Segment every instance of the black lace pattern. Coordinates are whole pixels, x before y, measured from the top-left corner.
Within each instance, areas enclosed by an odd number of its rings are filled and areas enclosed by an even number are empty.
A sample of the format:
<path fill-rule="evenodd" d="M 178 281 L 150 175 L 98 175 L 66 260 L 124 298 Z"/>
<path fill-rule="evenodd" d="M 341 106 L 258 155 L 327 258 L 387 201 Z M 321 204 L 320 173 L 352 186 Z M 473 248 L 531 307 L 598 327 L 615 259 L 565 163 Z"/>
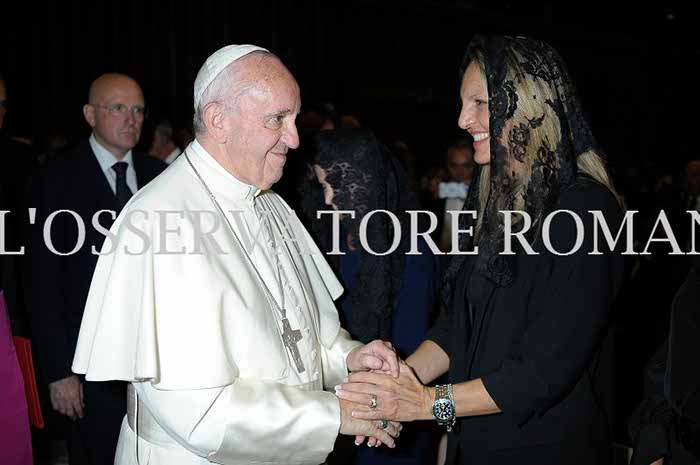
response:
<path fill-rule="evenodd" d="M 343 129 L 331 131 L 322 131 L 318 137 L 315 163 L 326 172 L 326 181 L 334 191 L 333 203 L 340 210 L 350 210 L 355 212 L 355 218 L 341 216 L 343 234 L 349 233 L 352 238 L 351 244 L 360 254 L 360 264 L 355 284 L 347 296 L 353 309 L 347 322 L 347 328 L 354 338 L 367 343 L 375 339 L 390 340 L 393 306 L 398 292 L 405 263 L 405 254 L 410 245 L 408 210 L 418 209 L 417 199 L 409 189 L 406 176 L 398 162 L 383 145 L 379 143 L 370 131 L 358 129 Z M 401 240 L 398 250 L 385 256 L 376 256 L 364 249 L 359 242 L 359 224 L 369 212 L 382 209 L 390 211 L 398 217 L 402 231 Z M 384 214 L 374 214 L 367 224 L 367 242 L 373 251 L 384 253 L 392 246 L 394 235 L 394 229 L 391 220 Z M 313 221 L 312 231 L 320 244 L 329 244 L 330 227 L 327 222 Z M 307 217 L 315 217 L 315 212 L 306 212 Z M 329 256 L 332 266 L 335 257 Z"/>
<path fill-rule="evenodd" d="M 584 117 L 572 82 L 560 55 L 548 44 L 524 37 L 477 36 L 469 44 L 460 73 L 460 82 L 468 65 L 474 60 L 481 66 L 486 78 L 489 96 L 491 161 L 489 167 L 489 192 L 483 211 L 479 211 L 481 225 L 476 240 L 463 235 L 460 250 L 470 250 L 478 242 L 479 252 L 476 268 L 499 286 L 507 286 L 515 278 L 514 260 L 499 253 L 503 250 L 503 219 L 502 210 L 523 210 L 529 214 L 533 223 L 526 237 L 531 241 L 538 234 L 540 222 L 556 205 L 560 192 L 575 181 L 577 168 L 576 158 L 590 149 L 601 155 L 589 126 Z M 455 257 L 448 266 L 444 276 L 443 300 L 449 298 L 453 283 L 464 261 L 464 257 Z M 464 208 L 468 210 L 479 210 L 478 206 L 484 203 L 479 197 L 478 189 L 471 189 L 469 198 Z M 476 186 L 482 170 L 478 167 L 475 182 Z"/>

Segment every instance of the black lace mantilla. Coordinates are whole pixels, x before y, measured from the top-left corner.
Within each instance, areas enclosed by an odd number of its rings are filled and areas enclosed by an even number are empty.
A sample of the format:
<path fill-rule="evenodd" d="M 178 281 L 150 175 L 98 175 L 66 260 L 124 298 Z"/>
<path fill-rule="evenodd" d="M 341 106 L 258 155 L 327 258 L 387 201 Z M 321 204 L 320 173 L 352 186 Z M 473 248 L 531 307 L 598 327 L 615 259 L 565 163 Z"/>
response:
<path fill-rule="evenodd" d="M 536 238 L 542 218 L 553 210 L 561 192 L 575 181 L 577 172 L 576 157 L 592 149 L 601 154 L 583 114 L 572 82 L 560 55 L 549 45 L 533 39 L 522 37 L 476 36 L 469 45 L 460 72 L 460 82 L 468 65 L 473 61 L 477 62 L 485 73 L 489 98 L 491 150 L 489 194 L 483 211 L 479 212 L 482 223 L 476 240 L 463 234 L 460 250 L 471 250 L 476 242 L 480 248 L 476 268 L 498 285 L 506 286 L 513 281 L 516 273 L 512 259 L 499 253 L 503 250 L 503 217 L 499 210 L 525 210 L 533 220 L 528 239 Z M 453 282 L 465 259 L 460 256 L 453 259 L 445 273 L 443 297 L 450 296 Z M 467 210 L 477 210 L 482 203 L 477 189 L 470 189 L 470 196 L 465 206 Z M 478 178 L 483 172 L 478 168 L 474 185 L 478 185 Z M 466 221 L 460 228 L 469 227 Z"/>
<path fill-rule="evenodd" d="M 366 342 L 379 338 L 386 340 L 391 339 L 391 315 L 400 284 L 410 240 L 407 210 L 417 210 L 418 206 L 415 196 L 409 189 L 405 173 L 398 162 L 370 131 L 359 129 L 342 129 L 322 132 L 318 136 L 316 162 L 326 173 L 326 181 L 334 190 L 333 203 L 341 210 L 355 211 L 355 218 L 341 216 L 342 234 L 350 234 L 354 248 L 360 253 L 360 264 L 355 283 L 348 296 L 353 309 L 346 327 L 356 339 Z M 376 256 L 366 251 L 359 242 L 359 224 L 370 211 L 389 210 L 399 218 L 402 232 L 399 248 L 395 252 L 382 256 Z M 367 224 L 367 242 L 373 251 L 382 252 L 390 249 L 394 236 L 394 230 L 391 222 L 385 214 L 375 214 Z M 331 228 L 327 221 L 313 220 L 315 210 L 304 213 L 311 219 L 312 231 L 324 252 L 329 250 Z M 330 255 L 328 258 L 332 265 L 337 257 Z M 305 205 L 313 206 L 311 200 Z"/>

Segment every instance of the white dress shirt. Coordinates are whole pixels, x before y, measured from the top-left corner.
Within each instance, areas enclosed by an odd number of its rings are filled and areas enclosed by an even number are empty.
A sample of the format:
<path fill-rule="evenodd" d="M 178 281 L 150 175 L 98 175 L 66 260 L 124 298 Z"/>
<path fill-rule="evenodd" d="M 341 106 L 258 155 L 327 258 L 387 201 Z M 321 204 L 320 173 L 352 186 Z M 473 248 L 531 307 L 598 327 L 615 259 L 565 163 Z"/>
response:
<path fill-rule="evenodd" d="M 128 165 L 126 173 L 126 179 L 127 185 L 133 194 L 137 192 L 138 188 L 136 174 L 133 163 L 133 157 L 131 149 L 128 151 L 123 159 L 119 160 L 109 151 L 99 144 L 93 132 L 89 139 L 89 143 L 112 190 L 116 194 L 116 172 L 111 168 L 114 164 L 120 161 L 126 162 Z"/>

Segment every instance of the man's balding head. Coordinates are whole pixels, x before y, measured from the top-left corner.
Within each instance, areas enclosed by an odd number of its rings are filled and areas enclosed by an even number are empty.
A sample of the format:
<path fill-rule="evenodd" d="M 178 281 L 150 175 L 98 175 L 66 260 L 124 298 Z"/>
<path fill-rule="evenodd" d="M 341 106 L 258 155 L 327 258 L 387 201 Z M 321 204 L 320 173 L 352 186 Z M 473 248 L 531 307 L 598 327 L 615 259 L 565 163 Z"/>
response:
<path fill-rule="evenodd" d="M 197 112 L 200 116 L 195 118 L 195 127 L 198 140 L 225 168 L 240 180 L 262 189 L 267 189 L 281 177 L 288 149 L 297 147 L 299 143 L 295 122 L 301 104 L 298 84 L 289 71 L 277 57 L 267 52 L 256 51 L 242 57 L 227 66 L 216 78 L 204 92 Z"/>
<path fill-rule="evenodd" d="M 83 109 L 85 119 L 92 128 L 98 143 L 119 159 L 123 158 L 139 141 L 144 115 L 144 98 L 140 87 L 137 82 L 128 76 L 121 74 L 111 73 L 102 75 L 92 83 L 88 97 L 88 102 Z"/>
<path fill-rule="evenodd" d="M 106 73 L 94 80 L 89 89 L 88 103 L 98 103 L 106 98 L 109 98 L 114 92 L 127 88 L 135 89 L 141 92 L 141 89 L 138 83 L 132 78 L 126 75 L 117 73 Z"/>

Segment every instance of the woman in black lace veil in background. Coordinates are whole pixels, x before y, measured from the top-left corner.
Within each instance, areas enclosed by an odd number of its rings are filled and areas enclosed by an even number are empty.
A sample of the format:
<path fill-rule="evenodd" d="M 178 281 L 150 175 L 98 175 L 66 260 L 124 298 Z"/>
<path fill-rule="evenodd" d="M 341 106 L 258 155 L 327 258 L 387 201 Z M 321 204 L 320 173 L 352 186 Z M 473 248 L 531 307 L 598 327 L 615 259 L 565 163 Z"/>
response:
<path fill-rule="evenodd" d="M 337 302 L 342 325 L 354 338 L 364 342 L 379 339 L 391 341 L 399 354 L 405 356 L 413 352 L 424 339 L 428 329 L 439 283 L 438 261 L 424 241 L 419 240 L 416 246 L 421 255 L 407 255 L 410 249 L 410 224 L 408 210 L 420 210 L 415 194 L 409 190 L 406 175 L 399 162 L 368 130 L 347 128 L 319 132 L 313 168 L 317 187 L 323 190 L 316 194 L 308 185 L 302 204 L 313 235 L 342 282 L 345 292 Z M 435 459 L 434 429 L 427 425 L 412 425 L 403 429 L 401 435 L 405 446 L 396 449 L 363 447 L 356 452 L 339 446 L 328 460 L 328 464 L 346 463 L 359 465 L 382 464 L 422 465 Z M 353 210 L 355 217 L 345 214 L 341 215 L 339 240 L 334 244 L 330 216 L 326 215 L 320 220 L 316 219 L 317 210 Z M 368 214 L 373 215 L 367 220 L 365 245 L 360 240 L 360 224 Z M 378 209 L 394 213 L 399 227 L 383 212 L 371 214 Z M 335 249 L 342 254 L 327 254 Z"/>
<path fill-rule="evenodd" d="M 397 381 L 378 374 L 352 374 L 348 383 L 342 385 L 338 395 L 368 406 L 373 393 L 379 399 L 378 408 L 356 412 L 360 418 L 406 421 L 430 419 L 437 389 L 425 386 L 447 371 L 457 418 L 448 439 L 447 464 L 604 464 L 612 461 L 609 400 L 611 395 L 610 374 L 605 372 L 612 358 L 607 343 L 611 303 L 621 283 L 623 264 L 621 255 L 609 251 L 603 242 L 600 255 L 591 255 L 593 236 L 592 209 L 601 211 L 610 229 L 617 232 L 624 212 L 608 176 L 600 151 L 582 114 L 571 80 L 558 53 L 546 44 L 529 38 L 476 36 L 470 43 L 460 75 L 462 109 L 457 123 L 474 137 L 475 160 L 480 166 L 464 210 L 476 211 L 476 221 L 467 224 L 468 214 L 460 218 L 460 229 L 473 228 L 473 236 L 464 233 L 460 238 L 460 251 L 478 250 L 478 254 L 454 256 L 444 273 L 443 312 L 423 343 L 407 360 Z M 524 236 L 532 250 L 514 239 L 512 255 L 504 255 L 504 210 L 526 211 L 532 222 L 522 220 L 522 215 L 513 214 L 513 232 L 530 226 Z M 547 223 L 546 216 L 554 210 L 568 210 L 580 216 L 583 240 L 576 252 L 559 255 L 551 251 L 572 251 L 580 236 L 571 214 L 558 214 Z"/>

